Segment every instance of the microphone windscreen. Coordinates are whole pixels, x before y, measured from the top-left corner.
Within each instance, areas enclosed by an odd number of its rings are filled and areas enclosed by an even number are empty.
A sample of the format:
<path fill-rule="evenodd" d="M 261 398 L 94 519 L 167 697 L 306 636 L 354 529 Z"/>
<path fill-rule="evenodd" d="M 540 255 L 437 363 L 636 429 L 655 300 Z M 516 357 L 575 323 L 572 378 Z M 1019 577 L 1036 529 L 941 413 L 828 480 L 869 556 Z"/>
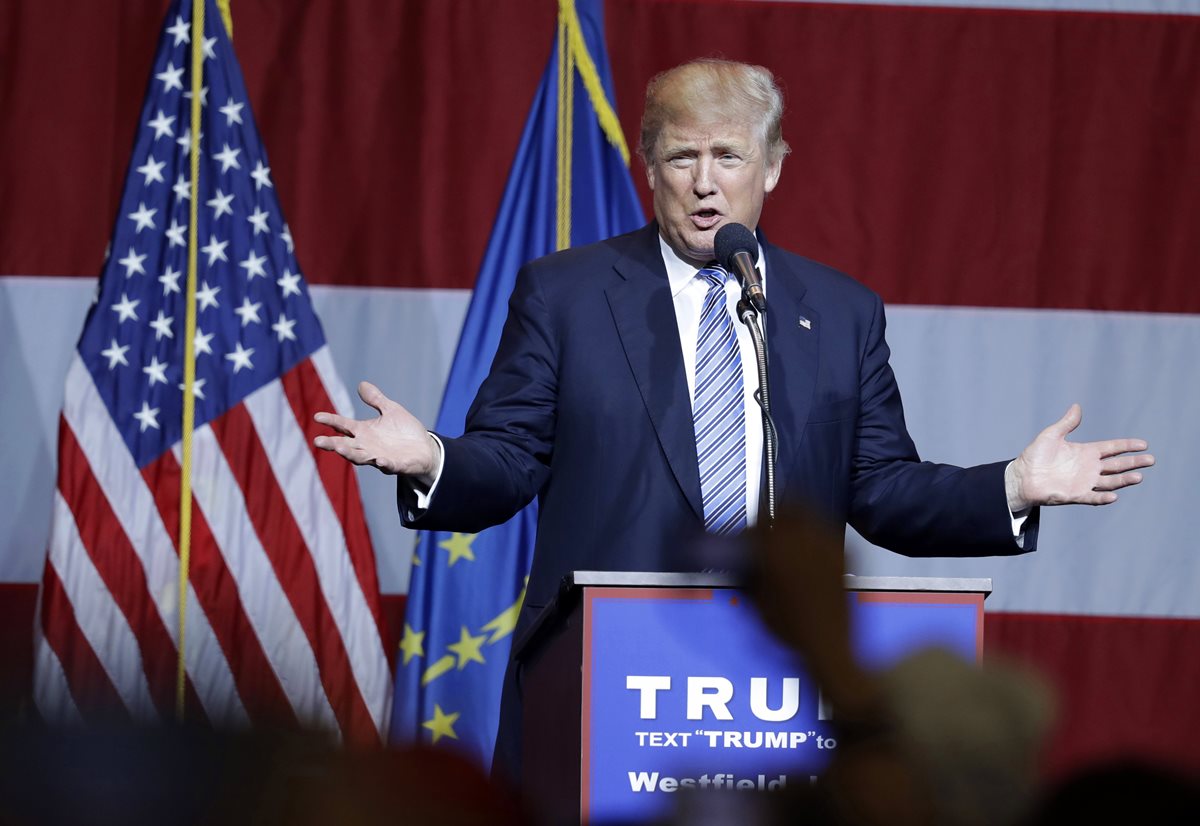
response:
<path fill-rule="evenodd" d="M 721 265 L 731 272 L 736 270 L 731 258 L 737 253 L 744 251 L 750 254 L 751 260 L 756 264 L 758 257 L 758 241 L 752 232 L 742 224 L 730 223 L 722 226 L 717 232 L 714 239 L 714 251 L 716 259 Z"/>

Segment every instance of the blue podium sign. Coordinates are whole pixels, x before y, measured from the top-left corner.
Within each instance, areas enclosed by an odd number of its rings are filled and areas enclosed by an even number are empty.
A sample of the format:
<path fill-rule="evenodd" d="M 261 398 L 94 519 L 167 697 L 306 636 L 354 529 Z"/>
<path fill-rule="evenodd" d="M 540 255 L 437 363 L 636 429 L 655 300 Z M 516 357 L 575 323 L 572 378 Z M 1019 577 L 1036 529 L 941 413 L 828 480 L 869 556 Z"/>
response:
<path fill-rule="evenodd" d="M 658 817 L 671 810 L 674 792 L 692 787 L 740 790 L 773 790 L 808 781 L 829 761 L 837 740 L 817 689 L 796 656 L 769 634 L 742 592 L 731 589 L 694 588 L 590 587 L 583 592 L 583 646 L 580 817 L 585 821 L 636 820 Z M 977 593 L 893 593 L 850 592 L 855 643 L 860 662 L 880 667 L 918 648 L 939 644 L 973 660 L 981 654 L 984 597 Z"/>

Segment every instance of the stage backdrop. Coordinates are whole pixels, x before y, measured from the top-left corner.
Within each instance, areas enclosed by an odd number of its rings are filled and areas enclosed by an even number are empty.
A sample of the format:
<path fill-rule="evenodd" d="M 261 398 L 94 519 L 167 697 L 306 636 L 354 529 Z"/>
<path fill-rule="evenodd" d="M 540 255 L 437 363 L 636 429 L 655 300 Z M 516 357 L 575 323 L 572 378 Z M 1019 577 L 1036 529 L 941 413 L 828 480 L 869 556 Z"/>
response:
<path fill-rule="evenodd" d="M 1012 7 L 607 0 L 606 23 L 619 117 L 633 145 L 644 84 L 653 73 L 695 56 L 716 55 L 765 63 L 779 75 L 789 99 L 784 131 L 793 151 L 765 211 L 764 228 L 775 242 L 845 270 L 880 292 L 889 304 L 889 337 L 913 435 L 927 458 L 970 464 L 1009 457 L 1075 400 L 1085 408 L 1079 439 L 1135 434 L 1148 439 L 1160 465 L 1112 508 L 1045 511 L 1039 553 L 1018 559 L 910 561 L 851 540 L 849 562 L 855 573 L 992 576 L 988 645 L 1041 667 L 1062 692 L 1062 723 L 1048 761 L 1052 771 L 1127 750 L 1200 769 L 1200 549 L 1191 527 L 1200 454 L 1200 287 L 1196 286 L 1200 244 L 1200 0 L 1029 0 Z M 551 47 L 555 2 L 440 1 L 233 0 L 234 41 L 281 200 L 339 371 L 348 382 L 368 377 L 431 423 L 521 127 Z M 42 571 L 55 478 L 56 431 L 65 372 L 104 258 L 166 0 L 13 0 L 0 12 L 0 425 L 0 700 L 8 713 L 26 691 L 35 585 Z M 413 538 L 396 525 L 391 480 L 366 471 L 360 479 L 384 588 L 395 617 L 407 586 Z"/>

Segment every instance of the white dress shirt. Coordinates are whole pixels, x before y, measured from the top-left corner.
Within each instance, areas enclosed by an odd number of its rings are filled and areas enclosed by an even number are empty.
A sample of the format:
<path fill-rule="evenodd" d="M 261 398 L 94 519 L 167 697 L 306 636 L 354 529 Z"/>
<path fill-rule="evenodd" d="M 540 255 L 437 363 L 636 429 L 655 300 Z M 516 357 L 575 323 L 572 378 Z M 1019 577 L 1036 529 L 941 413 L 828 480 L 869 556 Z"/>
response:
<path fill-rule="evenodd" d="M 753 395 L 758 386 L 757 362 L 749 329 L 736 316 L 736 305 L 743 295 L 736 277 L 726 280 L 726 301 L 736 334 L 742 363 L 746 433 L 746 497 L 748 526 L 757 522 L 763 455 L 763 422 L 762 411 Z M 688 390 L 694 406 L 696 349 L 699 324 L 704 300 L 709 288 L 708 282 L 696 277 L 699 269 L 679 257 L 660 235 L 660 249 L 666 269 L 674 306 Z M 757 267 L 763 278 L 764 293 L 766 289 L 765 261 L 760 247 Z M 764 319 L 760 317 L 760 324 L 765 328 Z"/>

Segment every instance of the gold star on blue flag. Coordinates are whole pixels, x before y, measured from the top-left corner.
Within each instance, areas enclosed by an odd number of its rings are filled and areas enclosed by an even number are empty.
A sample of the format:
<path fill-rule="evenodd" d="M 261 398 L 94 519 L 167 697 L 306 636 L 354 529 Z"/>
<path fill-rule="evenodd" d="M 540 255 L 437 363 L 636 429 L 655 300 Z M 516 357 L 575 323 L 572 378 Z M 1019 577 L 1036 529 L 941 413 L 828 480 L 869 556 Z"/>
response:
<path fill-rule="evenodd" d="M 601 0 L 560 0 L 557 39 L 529 114 L 477 281 L 448 381 L 435 431 L 452 436 L 463 432 L 467 410 L 488 369 L 497 346 L 517 271 L 526 262 L 568 247 L 591 243 L 638 228 L 645 222 L 629 171 L 629 151 L 615 112 L 611 78 L 605 46 Z M 391 733 L 392 742 L 434 742 L 449 737 L 489 767 L 498 723 L 502 679 L 512 641 L 512 631 L 531 560 L 537 513 L 536 502 L 504 524 L 473 535 L 432 532 L 422 534 L 415 557 L 407 604 L 404 661 L 397 666 Z M 454 717 L 453 734 L 447 732 L 449 717 Z"/>

